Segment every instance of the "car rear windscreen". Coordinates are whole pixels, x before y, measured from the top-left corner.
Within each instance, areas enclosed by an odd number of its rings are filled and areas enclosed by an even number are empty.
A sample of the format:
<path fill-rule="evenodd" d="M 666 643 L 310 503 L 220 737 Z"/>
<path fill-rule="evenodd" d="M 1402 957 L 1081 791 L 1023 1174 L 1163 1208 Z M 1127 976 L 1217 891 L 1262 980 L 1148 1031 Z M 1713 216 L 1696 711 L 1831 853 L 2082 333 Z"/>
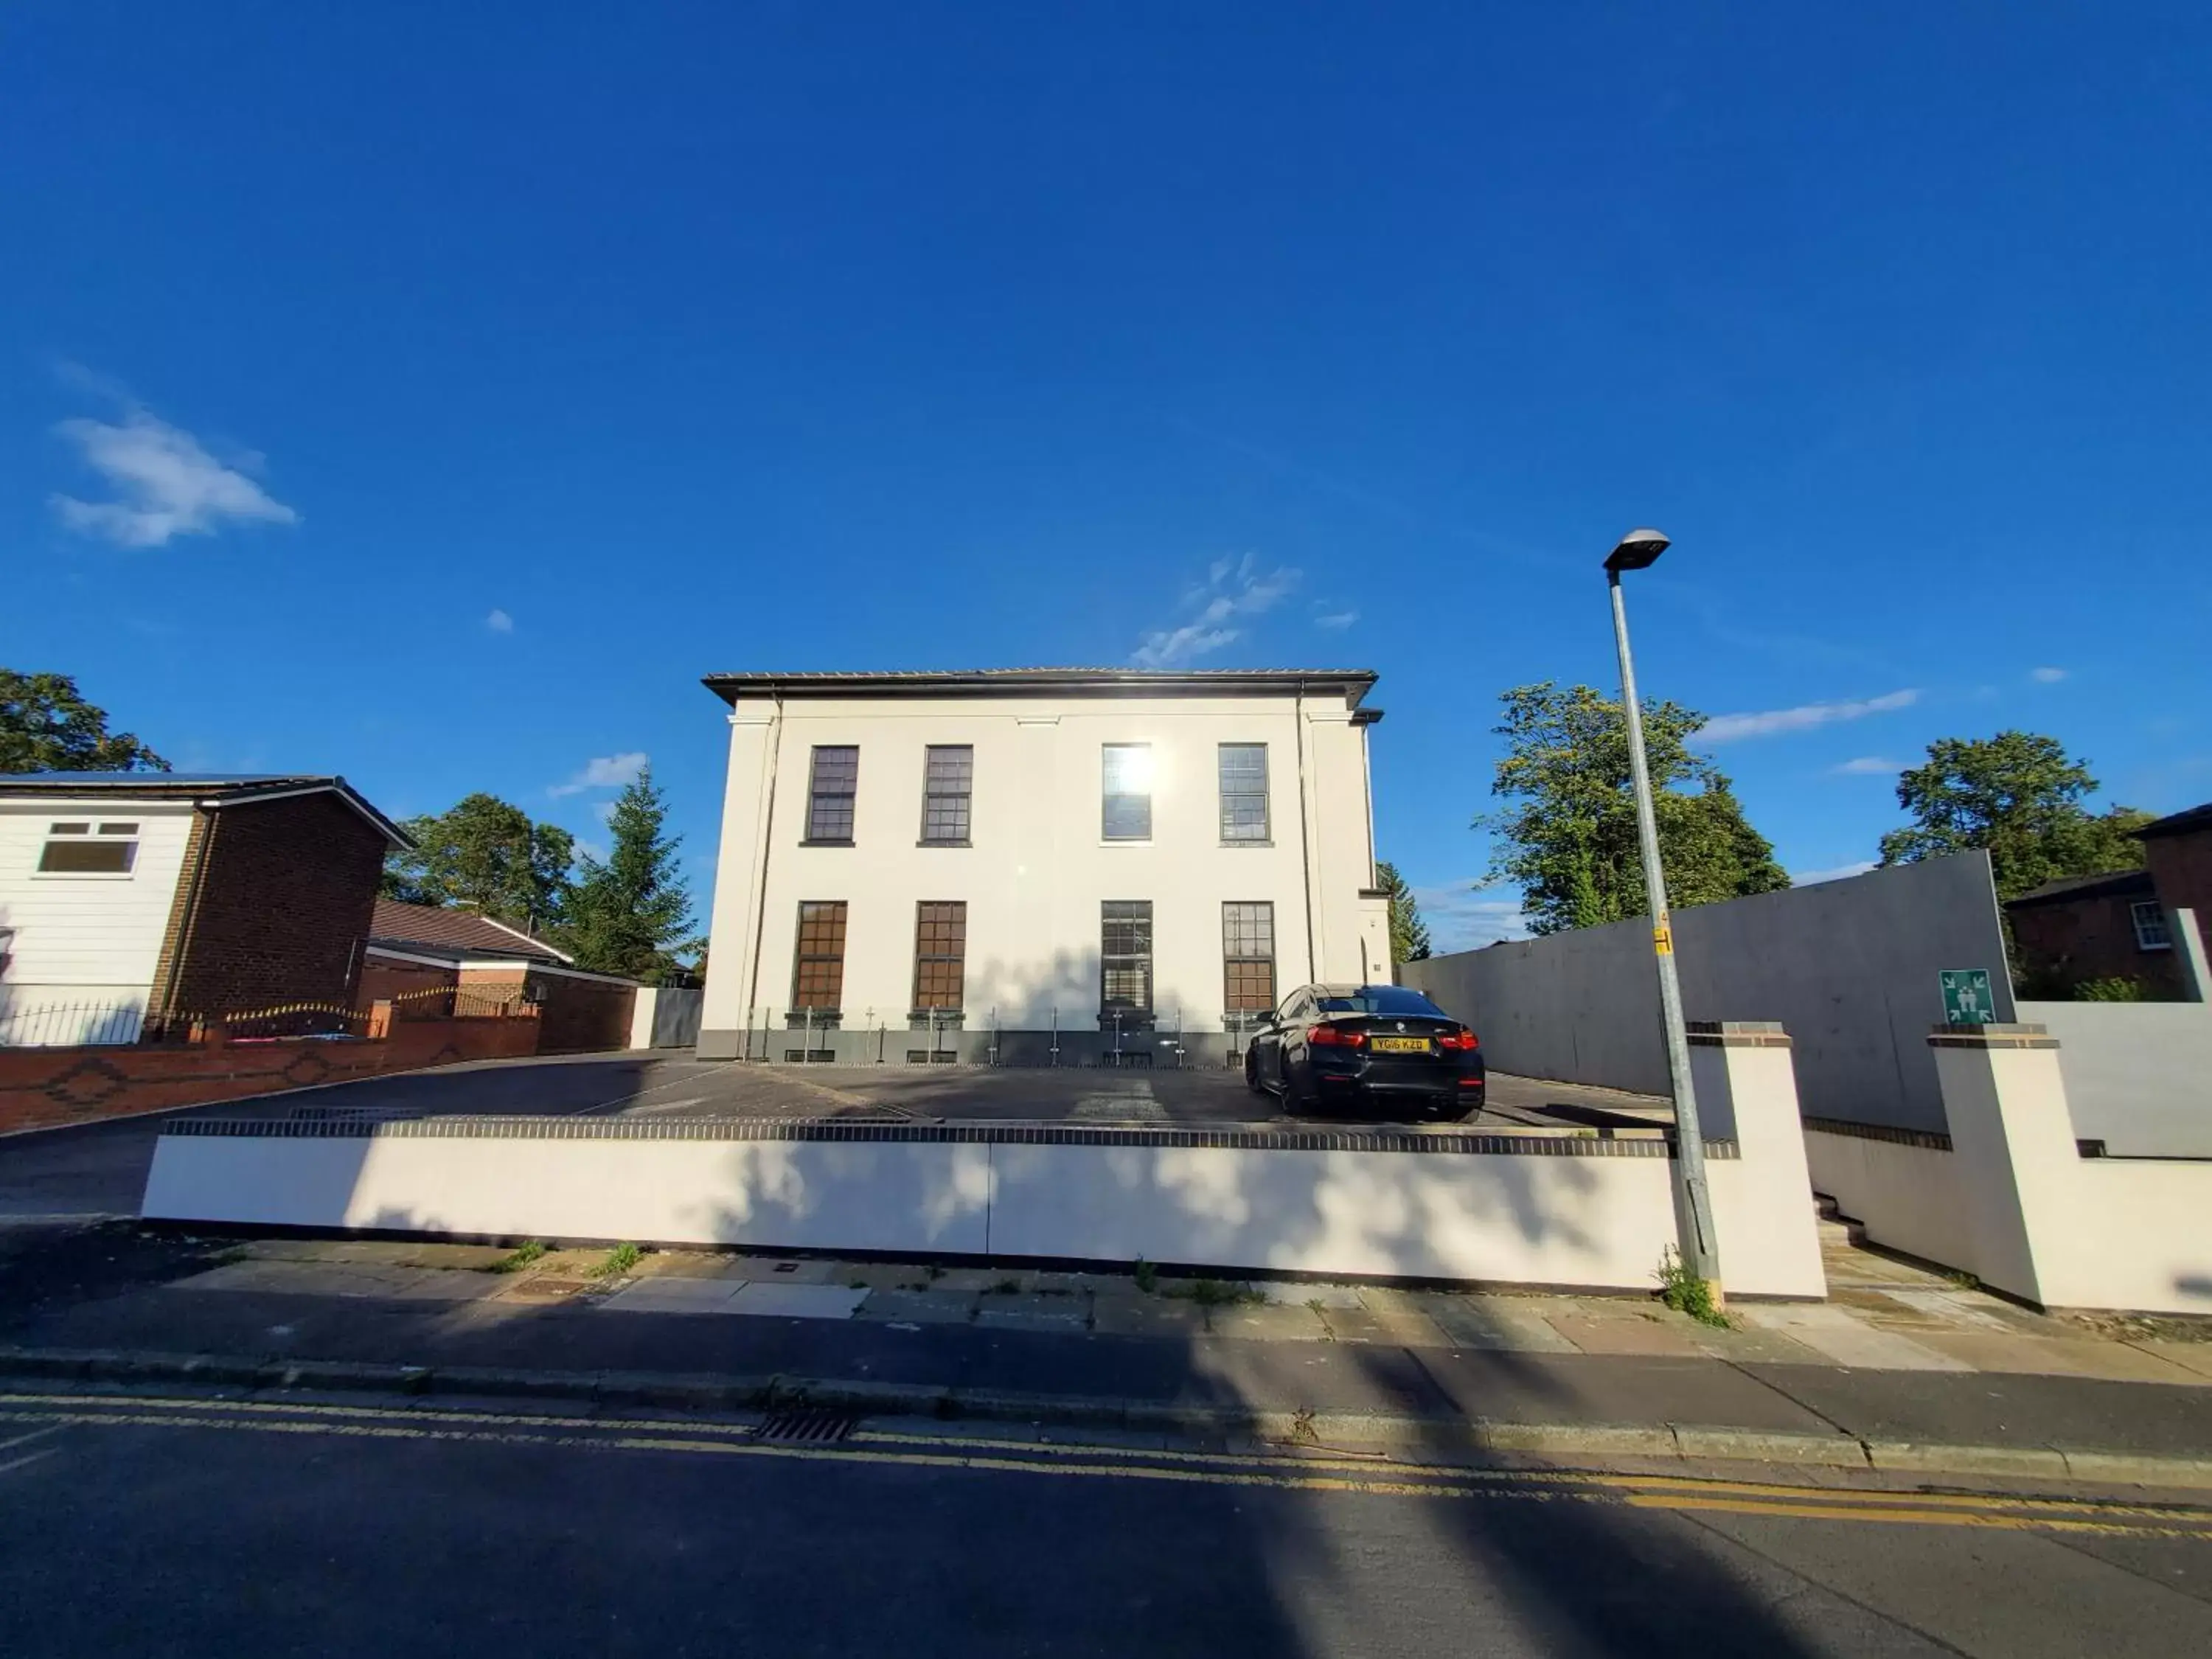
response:
<path fill-rule="evenodd" d="M 1436 1005 L 1419 992 L 1401 987 L 1370 987 L 1348 995 L 1323 995 L 1316 1000 L 1324 1012 L 1381 1015 L 1410 1015 L 1440 1018 L 1449 1018 Z"/>

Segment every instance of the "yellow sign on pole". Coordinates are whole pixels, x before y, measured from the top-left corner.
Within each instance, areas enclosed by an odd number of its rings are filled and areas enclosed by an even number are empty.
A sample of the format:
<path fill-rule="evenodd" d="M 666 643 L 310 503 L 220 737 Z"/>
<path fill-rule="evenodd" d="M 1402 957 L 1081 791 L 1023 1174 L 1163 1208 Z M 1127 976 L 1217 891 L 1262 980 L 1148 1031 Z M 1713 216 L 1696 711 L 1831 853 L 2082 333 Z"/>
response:
<path fill-rule="evenodd" d="M 1657 955 L 1665 956 L 1673 954 L 1673 948 L 1670 923 L 1663 922 L 1655 927 L 1653 934 L 1656 951 Z"/>

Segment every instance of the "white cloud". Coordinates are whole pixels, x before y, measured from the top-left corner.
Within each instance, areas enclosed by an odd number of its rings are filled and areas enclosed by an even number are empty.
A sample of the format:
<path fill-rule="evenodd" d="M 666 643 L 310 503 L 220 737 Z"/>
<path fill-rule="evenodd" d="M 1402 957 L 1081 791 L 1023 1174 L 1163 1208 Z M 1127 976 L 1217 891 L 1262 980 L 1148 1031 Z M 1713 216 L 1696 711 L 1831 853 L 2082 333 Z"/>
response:
<path fill-rule="evenodd" d="M 293 508 L 274 500 L 240 468 L 258 465 L 259 457 L 240 457 L 236 467 L 218 461 L 190 434 L 135 406 L 126 410 L 119 425 L 82 417 L 62 422 L 55 430 L 77 445 L 86 463 L 102 476 L 118 499 L 95 502 L 56 493 L 50 502 L 70 529 L 129 547 L 159 547 L 179 534 L 211 534 L 227 524 L 242 522 L 296 524 L 300 517 Z"/>
<path fill-rule="evenodd" d="M 1713 718 L 1697 736 L 1698 742 L 1720 743 L 1798 731 L 1908 708 L 1917 702 L 1921 693 L 1909 688 L 1866 700 L 1808 704 L 1785 709 L 1727 714 Z"/>
<path fill-rule="evenodd" d="M 1793 884 L 1799 886 L 1810 885 L 1863 875 L 1878 866 L 1872 861 L 1862 861 L 1832 868 L 1790 872 Z"/>
<path fill-rule="evenodd" d="M 494 608 L 485 618 L 485 626 L 492 632 L 501 634 L 512 634 L 514 630 L 514 623 L 511 616 L 502 609 Z"/>
<path fill-rule="evenodd" d="M 1528 932 L 1519 899 L 1485 897 L 1501 890 L 1470 880 L 1412 889 L 1419 911 L 1431 934 L 1432 948 L 1438 954 L 1475 949 L 1500 940 L 1527 938 Z"/>
<path fill-rule="evenodd" d="M 1313 619 L 1315 626 L 1326 629 L 1339 630 L 1349 628 L 1359 619 L 1359 612 L 1354 609 L 1339 611 L 1317 613 Z"/>
<path fill-rule="evenodd" d="M 1896 775 L 1906 769 L 1906 763 L 1879 757 L 1861 757 L 1844 761 L 1830 769 L 1834 774 L 1848 775 Z"/>
<path fill-rule="evenodd" d="M 2031 678 L 2037 683 L 2046 684 L 2057 684 L 2069 678 L 2070 672 L 2062 667 L 2050 666 L 2038 666 L 2032 671 Z"/>
<path fill-rule="evenodd" d="M 547 792 L 550 796 L 561 797 L 579 793 L 588 789 L 620 787 L 635 781 L 650 759 L 646 752 L 629 752 L 592 759 L 568 781 L 550 787 Z"/>
<path fill-rule="evenodd" d="M 1287 566 L 1264 572 L 1258 569 L 1255 556 L 1248 553 L 1237 559 L 1223 558 L 1212 562 L 1206 580 L 1184 594 L 1181 607 L 1188 618 L 1174 627 L 1149 631 L 1130 658 L 1133 665 L 1151 669 L 1175 667 L 1219 649 L 1243 637 L 1243 629 L 1231 625 L 1237 618 L 1261 614 L 1275 607 L 1297 584 L 1303 573 Z"/>

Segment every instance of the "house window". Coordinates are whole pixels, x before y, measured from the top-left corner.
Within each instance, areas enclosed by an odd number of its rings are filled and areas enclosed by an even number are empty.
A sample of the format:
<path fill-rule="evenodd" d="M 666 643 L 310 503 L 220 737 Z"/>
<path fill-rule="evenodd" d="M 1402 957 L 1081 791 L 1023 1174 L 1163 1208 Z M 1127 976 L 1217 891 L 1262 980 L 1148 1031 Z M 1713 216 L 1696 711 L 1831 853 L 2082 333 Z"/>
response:
<path fill-rule="evenodd" d="M 1224 842 L 1264 842 L 1269 839 L 1267 751 L 1266 744 L 1222 744 L 1218 750 L 1221 839 Z"/>
<path fill-rule="evenodd" d="M 1150 841 L 1152 835 L 1152 749 L 1150 744 L 1103 744 L 1103 838 L 1108 841 Z"/>
<path fill-rule="evenodd" d="M 958 1012 L 963 1007 L 964 987 L 965 902 L 921 902 L 918 906 L 913 1010 L 917 1013 Z"/>
<path fill-rule="evenodd" d="M 2131 918 L 2138 949 L 2143 952 L 2171 950 L 2172 939 L 2162 908 L 2157 902 L 2139 902 L 2130 904 Z"/>
<path fill-rule="evenodd" d="M 847 903 L 841 902 L 804 902 L 800 903 L 792 1003 L 793 1011 L 810 1010 L 817 1012 L 835 1012 L 841 1007 L 842 969 L 847 926 Z"/>
<path fill-rule="evenodd" d="M 1223 905 L 1223 922 L 1226 1011 L 1232 1014 L 1266 1013 L 1274 1006 L 1274 948 L 1273 902 L 1231 902 Z"/>
<path fill-rule="evenodd" d="M 1152 903 L 1149 901 L 1105 901 L 1102 909 L 1101 1017 L 1119 1013 L 1127 1016 L 1150 1016 L 1152 1000 Z"/>
<path fill-rule="evenodd" d="M 816 746 L 812 751 L 806 841 L 850 845 L 853 840 L 859 750 L 854 746 Z"/>
<path fill-rule="evenodd" d="M 40 872 L 76 874 L 129 874 L 134 868 L 138 843 L 139 823 L 77 821 L 52 823 L 37 867 Z"/>
<path fill-rule="evenodd" d="M 933 745 L 927 747 L 922 843 L 963 845 L 969 842 L 973 770 L 973 748 L 968 745 Z"/>

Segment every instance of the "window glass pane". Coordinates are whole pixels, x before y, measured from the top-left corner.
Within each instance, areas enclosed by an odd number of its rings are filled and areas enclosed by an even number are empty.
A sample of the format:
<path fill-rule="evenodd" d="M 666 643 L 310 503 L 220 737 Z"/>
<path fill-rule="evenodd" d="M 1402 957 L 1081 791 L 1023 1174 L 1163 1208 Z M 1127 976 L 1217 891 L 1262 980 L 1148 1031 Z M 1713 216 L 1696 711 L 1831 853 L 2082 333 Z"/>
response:
<path fill-rule="evenodd" d="M 969 837 L 973 760 L 972 746 L 933 745 L 926 752 L 923 838 L 926 842 L 966 842 Z"/>
<path fill-rule="evenodd" d="M 847 911 L 845 902 L 805 902 L 800 904 L 792 1005 L 794 1009 L 836 1010 L 840 1006 Z"/>
<path fill-rule="evenodd" d="M 138 834 L 139 825 L 135 823 L 104 823 L 99 825 L 99 834 L 102 836 L 135 836 Z"/>
<path fill-rule="evenodd" d="M 48 842 L 43 848 L 38 868 L 43 872 L 76 873 L 128 873 L 133 867 L 137 843 L 132 841 L 59 840 Z"/>
<path fill-rule="evenodd" d="M 1218 771 L 1221 811 L 1221 836 L 1224 841 L 1266 841 L 1268 837 L 1266 744 L 1222 744 L 1218 746 Z"/>
<path fill-rule="evenodd" d="M 856 746 L 816 746 L 812 751 L 809 811 L 806 839 L 817 841 L 851 841 L 854 830 L 854 805 L 857 779 L 858 750 Z"/>
<path fill-rule="evenodd" d="M 965 902 L 923 902 L 917 907 L 917 939 L 914 1009 L 921 1010 L 958 1011 L 963 1007 Z"/>
<path fill-rule="evenodd" d="M 1102 1009 L 1149 1012 L 1152 1006 L 1152 906 L 1150 901 L 1107 901 L 1102 906 Z"/>
<path fill-rule="evenodd" d="M 1103 835 L 1108 840 L 1149 840 L 1152 834 L 1152 750 L 1148 744 L 1103 744 Z"/>
<path fill-rule="evenodd" d="M 1443 1010 L 1419 992 L 1402 987 L 1376 986 L 1346 994 L 1324 992 L 1320 999 L 1320 1007 L 1328 1013 L 1405 1014 L 1447 1018 Z"/>
<path fill-rule="evenodd" d="M 1231 1012 L 1272 1011 L 1274 1002 L 1273 906 L 1271 902 L 1228 902 L 1223 906 L 1226 1009 Z"/>
<path fill-rule="evenodd" d="M 57 836 L 89 834 L 91 828 L 90 823 L 82 822 L 53 823 L 50 827 L 50 834 Z"/>

